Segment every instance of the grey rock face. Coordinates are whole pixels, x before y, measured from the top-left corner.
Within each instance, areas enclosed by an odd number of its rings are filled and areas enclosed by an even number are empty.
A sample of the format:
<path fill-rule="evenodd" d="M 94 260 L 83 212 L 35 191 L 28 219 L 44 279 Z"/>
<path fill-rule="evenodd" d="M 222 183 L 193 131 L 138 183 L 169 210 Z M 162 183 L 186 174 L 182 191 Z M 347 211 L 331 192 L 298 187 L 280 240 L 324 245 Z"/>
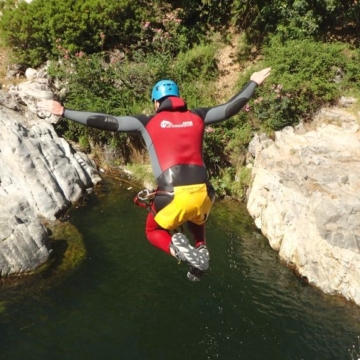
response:
<path fill-rule="evenodd" d="M 332 294 L 339 294 L 360 305 L 360 196 L 360 136 L 358 118 L 350 113 L 337 109 L 324 109 L 315 120 L 312 130 L 287 128 L 276 134 L 275 141 L 259 137 L 255 138 L 250 148 L 255 159 L 253 169 L 253 182 L 249 194 L 247 207 L 257 226 L 268 239 L 271 246 L 278 251 L 281 258 L 296 268 L 299 273 L 324 292 Z"/>
<path fill-rule="evenodd" d="M 15 275 L 31 272 L 47 261 L 52 251 L 49 246 L 48 241 L 48 235 L 46 230 L 40 223 L 34 219 L 21 218 L 17 216 L 11 216 L 8 212 L 0 216 L 0 231 L 1 235 L 0 240 L 0 276 L 2 277 L 17 274 Z"/>
<path fill-rule="evenodd" d="M 51 124 L 57 118 L 53 117 L 46 118 L 44 114 L 38 113 L 43 119 L 36 115 L 36 101 L 45 98 L 49 98 L 51 94 L 41 82 L 37 82 L 30 85 L 23 85 L 20 90 L 7 93 L 0 98 L 0 204 L 1 208 L 0 221 L 0 276 L 18 275 L 36 270 L 40 265 L 47 261 L 51 253 L 48 238 L 48 233 L 41 220 L 52 221 L 85 193 L 86 189 L 90 188 L 101 180 L 94 163 L 83 153 L 75 152 L 65 140 L 58 137 Z M 10 110 L 26 107 L 24 112 Z M 41 87 L 41 91 L 36 90 L 37 86 Z"/>

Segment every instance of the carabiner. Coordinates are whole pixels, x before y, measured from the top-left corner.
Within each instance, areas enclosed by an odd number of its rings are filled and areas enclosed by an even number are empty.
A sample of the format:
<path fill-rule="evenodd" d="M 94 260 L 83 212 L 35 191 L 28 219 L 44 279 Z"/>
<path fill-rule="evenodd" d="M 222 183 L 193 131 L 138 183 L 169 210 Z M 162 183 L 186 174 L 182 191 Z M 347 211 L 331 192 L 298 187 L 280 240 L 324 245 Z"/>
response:
<path fill-rule="evenodd" d="M 150 195 L 150 191 L 148 189 L 144 189 L 139 192 L 137 197 L 142 201 L 147 201 L 149 199 Z"/>

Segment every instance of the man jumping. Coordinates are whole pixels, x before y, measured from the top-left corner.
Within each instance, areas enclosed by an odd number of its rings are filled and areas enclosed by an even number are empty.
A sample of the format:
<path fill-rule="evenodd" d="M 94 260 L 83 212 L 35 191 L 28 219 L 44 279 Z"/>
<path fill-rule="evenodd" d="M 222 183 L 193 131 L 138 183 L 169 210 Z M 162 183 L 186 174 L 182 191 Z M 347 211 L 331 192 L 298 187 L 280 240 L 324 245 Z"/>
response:
<path fill-rule="evenodd" d="M 257 86 L 262 84 L 265 79 L 270 75 L 271 69 L 267 68 L 252 74 L 247 85 L 227 102 L 218 106 L 205 108 L 188 109 L 186 103 L 180 96 L 178 85 L 173 80 L 161 80 L 153 88 L 151 98 L 155 108 L 155 113 L 149 116 L 145 115 L 118 116 L 66 109 L 62 104 L 53 100 L 47 100 L 39 102 L 38 106 L 42 109 L 84 125 L 104 130 L 119 132 L 129 132 L 136 131 L 140 132 L 146 144 L 157 186 L 145 227 L 146 235 L 150 243 L 179 260 L 187 262 L 190 266 L 187 276 L 191 281 L 199 281 L 202 275 L 209 267 L 209 253 L 206 242 L 205 233 L 205 224 L 215 198 L 215 192 L 209 181 L 206 168 L 203 159 L 203 141 L 205 126 L 221 122 L 237 114 L 245 105 L 253 95 Z M 182 232 L 170 233 L 185 223 L 194 239 L 192 246 L 186 237 Z"/>

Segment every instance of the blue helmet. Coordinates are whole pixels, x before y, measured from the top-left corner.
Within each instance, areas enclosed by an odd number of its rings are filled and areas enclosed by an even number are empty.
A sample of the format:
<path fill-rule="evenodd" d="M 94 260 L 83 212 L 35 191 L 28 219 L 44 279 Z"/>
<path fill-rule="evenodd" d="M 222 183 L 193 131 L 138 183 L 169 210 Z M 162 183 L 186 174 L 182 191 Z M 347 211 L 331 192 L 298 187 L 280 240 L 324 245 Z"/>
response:
<path fill-rule="evenodd" d="M 155 84 L 153 88 L 152 93 L 152 101 L 157 101 L 167 96 L 174 96 L 178 97 L 180 96 L 179 89 L 177 85 L 174 81 L 170 80 L 162 80 Z"/>

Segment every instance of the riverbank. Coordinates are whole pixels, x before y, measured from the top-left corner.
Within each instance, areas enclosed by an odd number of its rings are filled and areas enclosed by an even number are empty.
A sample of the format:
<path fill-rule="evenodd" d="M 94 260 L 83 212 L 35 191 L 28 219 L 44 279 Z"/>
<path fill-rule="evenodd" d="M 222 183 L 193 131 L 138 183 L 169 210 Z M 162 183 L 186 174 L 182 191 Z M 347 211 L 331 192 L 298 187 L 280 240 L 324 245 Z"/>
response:
<path fill-rule="evenodd" d="M 67 221 L 77 228 L 86 243 L 86 257 L 73 274 L 60 281 L 54 277 L 45 285 L 45 279 L 37 279 L 32 290 L 26 292 L 22 298 L 18 297 L 20 286 L 8 294 L 11 301 L 1 307 L 5 292 L 0 291 L 0 339 L 1 357 L 13 360 L 22 360 L 30 355 L 37 360 L 97 360 L 104 357 L 108 360 L 127 359 L 167 360 L 200 359 L 259 359 L 278 360 L 301 359 L 331 359 L 342 360 L 355 359 L 358 342 L 360 309 L 341 298 L 327 295 L 315 288 L 304 283 L 287 267 L 281 262 L 277 254 L 255 227 L 244 205 L 233 201 L 217 201 L 210 215 L 208 225 L 208 243 L 211 253 L 210 269 L 201 282 L 193 283 L 186 279 L 187 266 L 151 246 L 146 239 L 144 232 L 146 212 L 133 204 L 133 189 L 128 190 L 128 184 L 104 176 L 103 184 L 89 195 L 85 204 L 70 211 Z M 173 320 L 180 313 L 181 321 Z"/>

